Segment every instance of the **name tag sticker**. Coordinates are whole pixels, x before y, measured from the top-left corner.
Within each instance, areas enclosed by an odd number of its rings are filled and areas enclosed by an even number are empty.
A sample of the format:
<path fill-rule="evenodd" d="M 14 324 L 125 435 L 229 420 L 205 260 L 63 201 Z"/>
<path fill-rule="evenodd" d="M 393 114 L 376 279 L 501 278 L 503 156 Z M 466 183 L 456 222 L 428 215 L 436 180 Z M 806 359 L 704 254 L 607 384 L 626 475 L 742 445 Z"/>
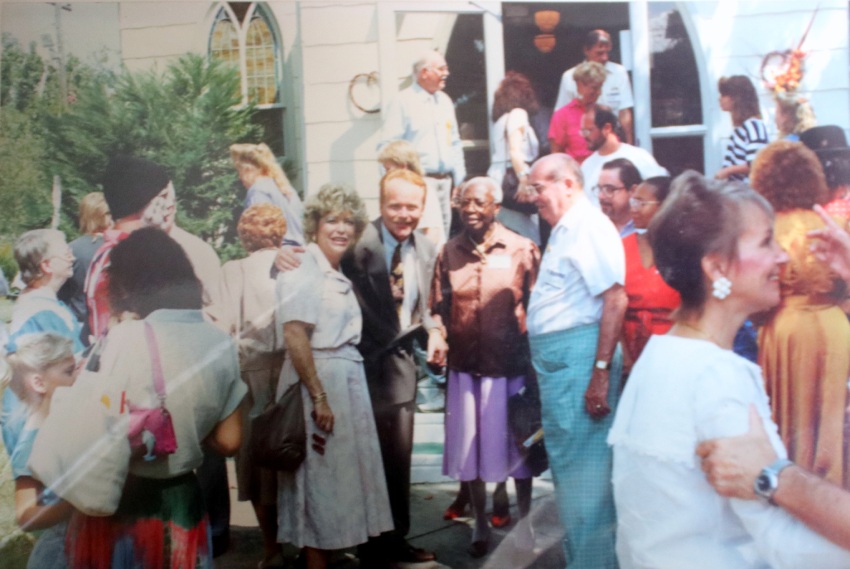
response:
<path fill-rule="evenodd" d="M 492 255 L 487 257 L 487 266 L 492 269 L 509 269 L 511 265 L 511 261 L 510 256 L 506 255 Z"/>

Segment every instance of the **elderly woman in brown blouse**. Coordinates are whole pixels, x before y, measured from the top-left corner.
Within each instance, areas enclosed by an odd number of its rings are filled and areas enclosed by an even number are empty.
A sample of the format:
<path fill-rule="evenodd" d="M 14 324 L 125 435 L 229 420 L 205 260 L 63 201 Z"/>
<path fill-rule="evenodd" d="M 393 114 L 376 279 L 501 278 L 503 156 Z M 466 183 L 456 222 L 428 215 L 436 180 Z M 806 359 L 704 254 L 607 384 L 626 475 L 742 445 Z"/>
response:
<path fill-rule="evenodd" d="M 492 178 L 478 177 L 467 182 L 460 190 L 460 208 L 463 232 L 448 242 L 438 257 L 431 293 L 431 312 L 438 326 L 429 330 L 429 361 L 449 369 L 443 473 L 468 484 L 475 518 L 470 555 L 478 558 L 488 553 L 490 531 L 485 512 L 486 482 L 504 482 L 509 475 L 515 479 L 520 520 L 514 532 L 517 547 L 527 551 L 533 547 L 533 536 L 527 515 L 530 507 L 532 474 L 508 425 L 508 398 L 523 389 L 531 367 L 526 332 L 526 309 L 539 267 L 540 254 L 533 242 L 507 229 L 495 221 L 501 202 L 501 188 Z"/>

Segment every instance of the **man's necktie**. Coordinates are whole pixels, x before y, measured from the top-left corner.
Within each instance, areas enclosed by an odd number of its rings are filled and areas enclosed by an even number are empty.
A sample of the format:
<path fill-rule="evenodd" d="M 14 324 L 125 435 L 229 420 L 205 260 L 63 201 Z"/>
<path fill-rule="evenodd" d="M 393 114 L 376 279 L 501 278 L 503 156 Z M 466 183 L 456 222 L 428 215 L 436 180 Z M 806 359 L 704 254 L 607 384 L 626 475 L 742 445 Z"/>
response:
<path fill-rule="evenodd" d="M 389 278 L 393 297 L 397 313 L 400 315 L 404 296 L 404 268 L 402 262 L 402 256 L 401 254 L 402 246 L 401 242 L 397 244 L 392 257 Z"/>

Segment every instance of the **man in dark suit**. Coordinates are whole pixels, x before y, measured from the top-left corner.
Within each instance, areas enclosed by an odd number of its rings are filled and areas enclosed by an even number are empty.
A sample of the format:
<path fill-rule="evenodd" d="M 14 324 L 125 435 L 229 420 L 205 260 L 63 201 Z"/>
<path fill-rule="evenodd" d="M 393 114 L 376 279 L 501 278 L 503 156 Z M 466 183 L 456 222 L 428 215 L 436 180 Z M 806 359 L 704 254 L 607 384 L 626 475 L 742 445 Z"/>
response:
<path fill-rule="evenodd" d="M 387 567 L 391 561 L 422 562 L 436 559 L 433 553 L 412 546 L 404 539 L 410 528 L 409 506 L 410 479 L 417 372 L 412 343 L 417 335 L 427 343 L 427 329 L 435 326 L 428 309 L 428 299 L 436 255 L 436 249 L 423 233 L 415 231 L 424 207 L 426 184 L 420 176 L 407 170 L 391 170 L 381 180 L 380 203 L 381 216 L 368 225 L 356 245 L 346 253 L 341 265 L 342 271 L 351 281 L 363 315 L 362 337 L 358 347 L 362 355 L 378 433 L 395 529 L 369 541 L 360 548 L 361 566 L 372 568 Z M 285 247 L 278 257 L 277 266 L 283 271 L 297 264 L 291 248 Z"/>

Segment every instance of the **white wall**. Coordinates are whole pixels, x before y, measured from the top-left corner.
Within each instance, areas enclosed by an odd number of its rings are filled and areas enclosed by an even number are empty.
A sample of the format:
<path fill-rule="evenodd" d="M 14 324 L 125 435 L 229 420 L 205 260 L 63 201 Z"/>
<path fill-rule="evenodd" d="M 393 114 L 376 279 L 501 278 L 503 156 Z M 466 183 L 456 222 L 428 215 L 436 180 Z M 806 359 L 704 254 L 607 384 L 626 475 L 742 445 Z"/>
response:
<path fill-rule="evenodd" d="M 776 132 L 773 117 L 774 104 L 771 93 L 761 84 L 760 71 L 763 57 L 770 52 L 796 48 L 819 3 L 820 7 L 802 49 L 808 53 L 805 60 L 805 74 L 799 93 L 810 100 L 820 124 L 839 124 L 846 130 L 850 124 L 850 62 L 848 58 L 848 2 L 839 0 L 824 0 L 818 3 L 805 0 L 776 0 L 772 1 L 718 2 L 682 2 L 698 36 L 692 39 L 697 57 L 703 57 L 706 65 L 705 86 L 703 90 L 710 98 L 702 100 L 708 132 L 706 144 L 715 149 L 709 156 L 716 156 L 716 164 L 706 164 L 707 172 L 715 171 L 719 166 L 724 143 L 732 128 L 728 113 L 720 112 L 716 85 L 721 76 L 746 75 L 752 79 L 761 97 L 763 115 L 774 136 Z"/>

